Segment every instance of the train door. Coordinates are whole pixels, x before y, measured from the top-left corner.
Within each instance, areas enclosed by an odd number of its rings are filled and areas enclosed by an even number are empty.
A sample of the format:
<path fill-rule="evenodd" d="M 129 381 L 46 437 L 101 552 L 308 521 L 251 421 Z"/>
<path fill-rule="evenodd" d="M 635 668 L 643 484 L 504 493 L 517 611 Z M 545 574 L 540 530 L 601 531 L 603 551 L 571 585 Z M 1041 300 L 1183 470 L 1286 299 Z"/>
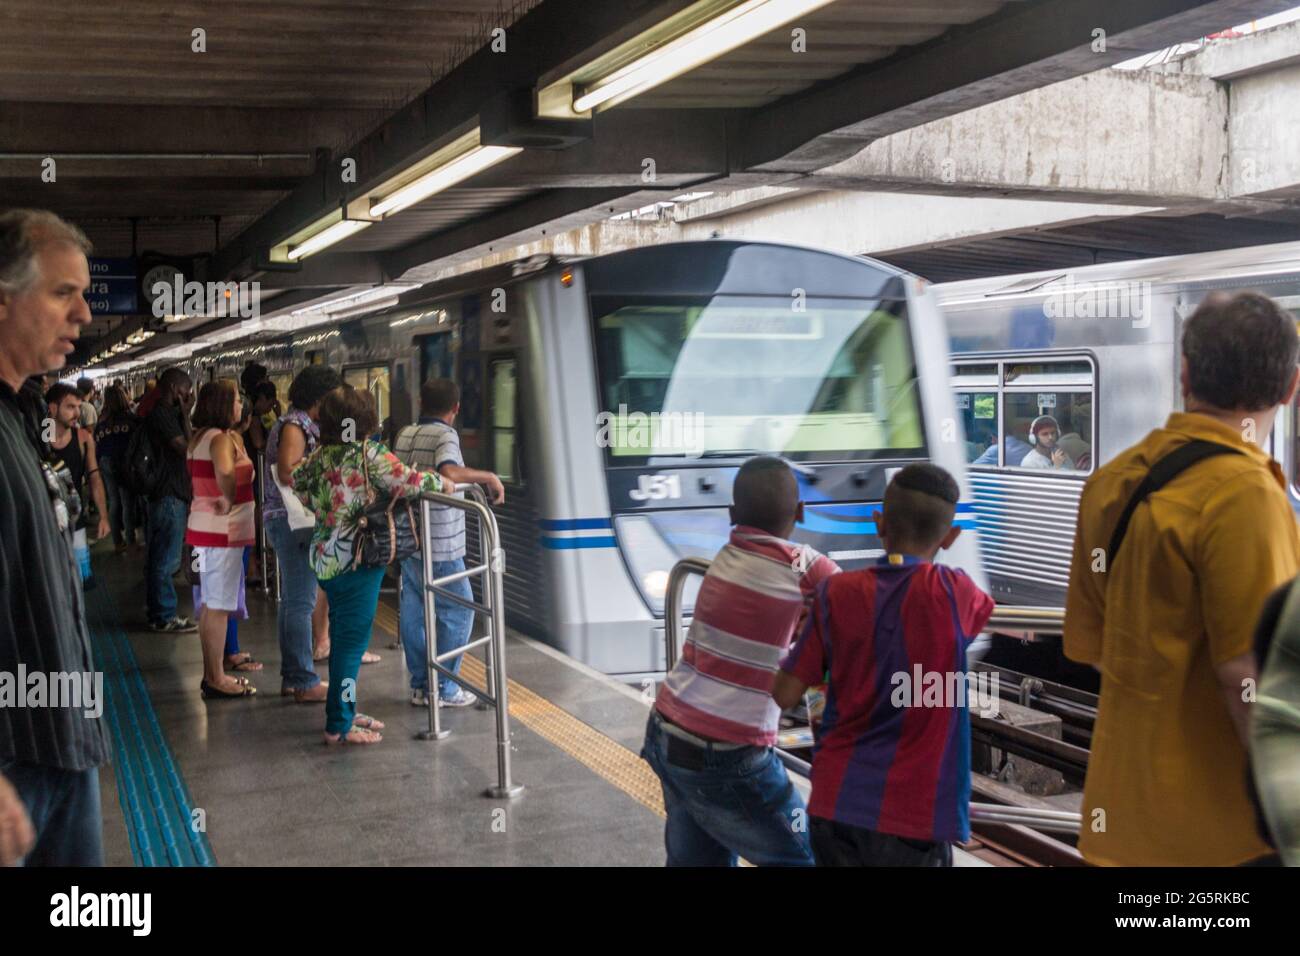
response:
<path fill-rule="evenodd" d="M 343 369 L 344 383 L 352 386 L 358 390 L 368 392 L 374 401 L 376 412 L 381 429 L 391 414 L 391 389 L 390 366 L 386 363 L 348 366 Z"/>

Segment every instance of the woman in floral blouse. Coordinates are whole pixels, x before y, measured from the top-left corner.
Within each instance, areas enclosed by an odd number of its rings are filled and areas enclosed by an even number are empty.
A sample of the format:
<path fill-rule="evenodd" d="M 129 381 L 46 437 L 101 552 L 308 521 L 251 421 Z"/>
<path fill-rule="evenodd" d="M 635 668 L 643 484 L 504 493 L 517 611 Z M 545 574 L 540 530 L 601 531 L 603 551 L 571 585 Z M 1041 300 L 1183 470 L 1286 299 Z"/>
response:
<path fill-rule="evenodd" d="M 326 707 L 326 743 L 379 743 L 382 723 L 355 711 L 355 692 L 344 695 L 345 684 L 354 689 L 362 657 L 370 638 L 384 568 L 354 567 L 353 545 L 359 521 L 366 508 L 366 476 L 378 497 L 395 494 L 413 498 L 426 491 L 453 493 L 453 483 L 434 473 L 422 473 L 404 465 L 380 443 L 365 440 L 377 428 L 377 418 L 369 395 L 344 384 L 325 395 L 319 406 L 320 446 L 292 472 L 294 492 L 315 518 L 310 559 L 318 581 L 328 597 L 331 649 Z M 361 473 L 363 454 L 367 474 Z"/>

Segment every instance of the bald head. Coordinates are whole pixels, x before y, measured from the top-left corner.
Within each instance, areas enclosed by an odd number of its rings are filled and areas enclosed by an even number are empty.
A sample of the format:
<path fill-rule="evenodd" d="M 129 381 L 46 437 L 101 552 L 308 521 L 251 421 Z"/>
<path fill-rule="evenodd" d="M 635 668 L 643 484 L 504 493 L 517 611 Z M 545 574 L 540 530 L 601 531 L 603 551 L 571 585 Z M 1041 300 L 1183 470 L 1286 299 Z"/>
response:
<path fill-rule="evenodd" d="M 769 456 L 759 456 L 749 460 L 740 469 L 734 482 L 731 515 L 733 524 L 755 527 L 779 537 L 788 537 L 798 517 L 799 498 L 798 485 L 792 470 L 783 460 Z"/>

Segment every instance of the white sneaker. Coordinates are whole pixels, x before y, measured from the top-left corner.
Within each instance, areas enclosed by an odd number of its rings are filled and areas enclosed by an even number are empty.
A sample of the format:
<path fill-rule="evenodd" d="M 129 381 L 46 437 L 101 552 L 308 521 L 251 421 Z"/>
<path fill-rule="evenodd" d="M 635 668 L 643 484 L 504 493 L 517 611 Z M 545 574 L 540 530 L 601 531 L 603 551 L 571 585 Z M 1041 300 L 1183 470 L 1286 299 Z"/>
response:
<path fill-rule="evenodd" d="M 410 704 L 415 707 L 427 708 L 428 704 L 428 697 L 426 689 L 413 689 L 410 698 Z"/>
<path fill-rule="evenodd" d="M 439 705 L 443 707 L 451 707 L 455 708 L 471 706 L 477 702 L 478 698 L 473 694 L 461 688 L 457 688 L 456 693 L 450 697 L 439 697 Z"/>

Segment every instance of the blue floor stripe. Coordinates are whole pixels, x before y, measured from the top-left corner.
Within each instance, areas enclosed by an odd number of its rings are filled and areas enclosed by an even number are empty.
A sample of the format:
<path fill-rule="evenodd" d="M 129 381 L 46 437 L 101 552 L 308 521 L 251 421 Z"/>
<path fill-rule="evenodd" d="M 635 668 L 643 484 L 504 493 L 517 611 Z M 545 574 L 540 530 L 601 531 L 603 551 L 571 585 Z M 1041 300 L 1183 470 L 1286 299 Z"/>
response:
<path fill-rule="evenodd" d="M 96 665 L 105 675 L 105 711 L 112 739 L 119 799 L 126 821 L 133 857 L 137 866 L 216 866 L 206 832 L 195 832 L 191 825 L 193 801 L 169 749 L 127 636 L 120 626 L 118 612 L 104 582 L 86 592 L 87 615 Z"/>

